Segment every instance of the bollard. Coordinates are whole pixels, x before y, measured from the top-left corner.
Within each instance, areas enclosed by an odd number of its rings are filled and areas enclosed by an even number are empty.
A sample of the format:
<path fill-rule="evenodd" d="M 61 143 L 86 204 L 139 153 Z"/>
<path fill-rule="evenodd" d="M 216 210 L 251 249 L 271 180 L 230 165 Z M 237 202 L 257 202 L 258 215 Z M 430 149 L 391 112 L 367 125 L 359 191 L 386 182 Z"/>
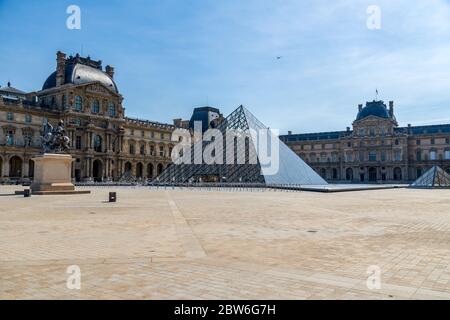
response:
<path fill-rule="evenodd" d="M 116 192 L 109 192 L 109 202 L 116 202 L 117 199 Z"/>
<path fill-rule="evenodd" d="M 31 190 L 29 189 L 24 189 L 24 197 L 30 197 L 31 195 Z"/>

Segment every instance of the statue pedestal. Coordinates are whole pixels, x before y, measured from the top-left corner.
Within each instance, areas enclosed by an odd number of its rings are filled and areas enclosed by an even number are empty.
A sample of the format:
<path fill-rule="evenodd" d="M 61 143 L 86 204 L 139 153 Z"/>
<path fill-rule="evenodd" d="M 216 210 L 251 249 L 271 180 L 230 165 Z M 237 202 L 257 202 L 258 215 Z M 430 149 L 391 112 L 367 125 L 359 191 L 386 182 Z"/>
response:
<path fill-rule="evenodd" d="M 40 195 L 49 194 L 71 194 L 90 193 L 90 191 L 76 191 L 74 185 L 71 180 L 71 165 L 73 160 L 72 156 L 65 154 L 52 154 L 46 153 L 41 156 L 36 157 L 32 159 L 35 165 L 34 174 L 34 179 L 31 188 L 32 194 Z"/>

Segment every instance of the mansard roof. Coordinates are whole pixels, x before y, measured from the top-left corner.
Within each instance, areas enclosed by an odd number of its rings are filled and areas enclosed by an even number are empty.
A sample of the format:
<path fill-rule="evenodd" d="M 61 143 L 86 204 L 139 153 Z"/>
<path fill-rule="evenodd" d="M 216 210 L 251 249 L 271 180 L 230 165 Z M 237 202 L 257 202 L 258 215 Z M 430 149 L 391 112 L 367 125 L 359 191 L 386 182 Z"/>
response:
<path fill-rule="evenodd" d="M 371 102 L 366 102 L 366 106 L 359 111 L 357 115 L 356 121 L 359 121 L 363 119 L 368 117 L 373 116 L 386 119 L 390 119 L 395 120 L 393 114 L 391 114 L 386 106 L 383 101 L 375 101 L 375 100 Z"/>
<path fill-rule="evenodd" d="M 305 141 L 329 140 L 335 140 L 352 134 L 352 131 L 336 131 L 334 132 L 324 132 L 312 133 L 296 134 L 282 135 L 280 136 L 281 140 L 286 142 Z"/>
<path fill-rule="evenodd" d="M 116 84 L 112 78 L 105 72 L 102 69 L 101 61 L 96 61 L 76 55 L 75 57 L 70 57 L 65 60 L 65 79 L 64 84 L 72 83 L 78 85 L 97 81 L 103 84 L 104 86 L 117 93 L 118 89 Z M 42 88 L 44 90 L 56 87 L 56 70 L 46 80 Z"/>

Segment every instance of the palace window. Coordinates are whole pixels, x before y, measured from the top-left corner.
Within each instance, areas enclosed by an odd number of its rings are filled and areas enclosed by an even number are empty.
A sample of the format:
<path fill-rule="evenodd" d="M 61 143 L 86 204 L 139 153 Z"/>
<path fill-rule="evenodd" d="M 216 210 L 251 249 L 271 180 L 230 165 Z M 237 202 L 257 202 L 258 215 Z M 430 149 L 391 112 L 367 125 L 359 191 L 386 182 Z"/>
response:
<path fill-rule="evenodd" d="M 155 154 L 155 149 L 153 145 L 151 145 L 150 148 L 150 155 L 154 156 Z"/>
<path fill-rule="evenodd" d="M 172 147 L 169 147 L 169 152 L 168 156 L 171 157 L 173 149 Z"/>
<path fill-rule="evenodd" d="M 337 162 L 338 160 L 338 155 L 336 153 L 332 153 L 332 162 Z"/>
<path fill-rule="evenodd" d="M 364 161 L 365 159 L 365 155 L 363 151 L 360 151 L 359 154 L 359 161 Z"/>
<path fill-rule="evenodd" d="M 67 108 L 67 99 L 65 94 L 63 94 L 62 97 L 62 108 L 65 109 Z"/>
<path fill-rule="evenodd" d="M 82 147 L 81 146 L 82 137 L 80 136 L 76 136 L 75 147 L 77 150 L 81 150 Z"/>
<path fill-rule="evenodd" d="M 346 162 L 352 162 L 353 160 L 353 156 L 352 152 L 347 152 L 346 155 Z"/>
<path fill-rule="evenodd" d="M 416 140 L 416 145 L 421 145 L 421 140 L 419 139 Z"/>
<path fill-rule="evenodd" d="M 82 111 L 83 107 L 83 102 L 81 97 L 80 96 L 76 96 L 75 99 L 75 110 L 80 111 Z"/>
<path fill-rule="evenodd" d="M 433 137 L 431 140 L 431 145 L 434 145 L 435 144 L 435 140 Z"/>
<path fill-rule="evenodd" d="M 140 153 L 141 155 L 145 155 L 145 146 L 143 143 L 140 147 Z"/>
<path fill-rule="evenodd" d="M 370 136 L 375 136 L 375 128 L 370 128 Z"/>
<path fill-rule="evenodd" d="M 98 114 L 100 111 L 100 105 L 98 100 L 96 98 L 92 103 L 92 113 L 94 113 Z"/>
<path fill-rule="evenodd" d="M 143 129 L 141 132 L 141 136 L 144 137 L 145 137 L 145 133 Z"/>
<path fill-rule="evenodd" d="M 450 144 L 450 138 L 446 138 L 446 144 Z"/>
<path fill-rule="evenodd" d="M 430 160 L 437 160 L 437 152 L 433 150 L 434 151 L 430 151 Z"/>
<path fill-rule="evenodd" d="M 163 141 L 164 138 L 164 133 L 161 133 L 160 136 Z"/>
<path fill-rule="evenodd" d="M 134 129 L 130 129 L 130 135 L 134 135 Z"/>
<path fill-rule="evenodd" d="M 399 140 L 397 138 L 395 141 L 395 145 L 399 145 Z"/>
<path fill-rule="evenodd" d="M 402 159 L 402 155 L 401 150 L 395 150 L 394 153 L 394 161 L 401 161 Z"/>
<path fill-rule="evenodd" d="M 444 156 L 445 154 L 445 160 L 450 160 L 450 150 L 446 150 Z"/>
<path fill-rule="evenodd" d="M 102 139 L 100 135 L 95 135 L 94 140 L 94 150 L 97 152 L 102 152 Z"/>
<path fill-rule="evenodd" d="M 135 148 L 134 144 L 130 143 L 129 148 L 129 153 L 131 154 L 135 154 Z"/>
<path fill-rule="evenodd" d="M 159 154 L 162 158 L 164 155 L 164 148 L 165 147 L 161 146 L 159 148 Z"/>
<path fill-rule="evenodd" d="M 417 161 L 421 161 L 422 159 L 422 152 L 421 150 L 417 150 L 416 153 L 416 159 Z"/>
<path fill-rule="evenodd" d="M 114 104 L 115 103 L 110 103 L 108 109 L 108 115 L 111 117 L 116 117 L 116 108 Z"/>
<path fill-rule="evenodd" d="M 377 153 L 375 151 L 371 151 L 369 154 L 369 161 L 377 161 Z"/>
<path fill-rule="evenodd" d="M 25 116 L 25 122 L 27 123 L 31 123 L 32 119 L 31 115 L 27 114 Z"/>
<path fill-rule="evenodd" d="M 382 162 L 386 161 L 386 153 L 387 152 L 383 151 L 381 153 L 381 160 Z"/>
<path fill-rule="evenodd" d="M 12 130 L 8 130 L 6 136 L 6 144 L 12 146 L 10 145 L 14 145 L 14 131 Z"/>
<path fill-rule="evenodd" d="M 9 121 L 13 121 L 14 119 L 14 114 L 11 112 L 7 112 L 7 120 Z"/>
<path fill-rule="evenodd" d="M 359 136 L 364 136 L 365 132 L 364 128 L 360 128 L 359 131 Z"/>

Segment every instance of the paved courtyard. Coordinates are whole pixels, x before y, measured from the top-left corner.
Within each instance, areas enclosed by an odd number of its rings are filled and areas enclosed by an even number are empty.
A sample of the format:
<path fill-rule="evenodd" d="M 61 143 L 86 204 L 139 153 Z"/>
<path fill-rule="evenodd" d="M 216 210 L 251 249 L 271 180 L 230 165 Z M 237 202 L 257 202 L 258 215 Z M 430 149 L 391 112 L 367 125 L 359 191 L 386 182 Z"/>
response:
<path fill-rule="evenodd" d="M 405 189 L 377 190 L 329 194 L 302 192 L 269 191 L 265 192 L 149 189 L 145 188 L 95 188 L 90 195 L 54 196 L 0 196 L 0 299 L 261 299 L 450 299 L 450 190 L 415 190 Z M 66 284 L 69 276 L 66 268 L 75 264 L 81 269 L 81 290 L 68 289 Z M 381 271 L 381 289 L 368 289 L 367 282 L 369 266 L 378 266 Z M 109 191 L 118 191 L 118 203 L 106 203 Z M 0 194 L 12 193 L 15 187 L 0 186 Z"/>

